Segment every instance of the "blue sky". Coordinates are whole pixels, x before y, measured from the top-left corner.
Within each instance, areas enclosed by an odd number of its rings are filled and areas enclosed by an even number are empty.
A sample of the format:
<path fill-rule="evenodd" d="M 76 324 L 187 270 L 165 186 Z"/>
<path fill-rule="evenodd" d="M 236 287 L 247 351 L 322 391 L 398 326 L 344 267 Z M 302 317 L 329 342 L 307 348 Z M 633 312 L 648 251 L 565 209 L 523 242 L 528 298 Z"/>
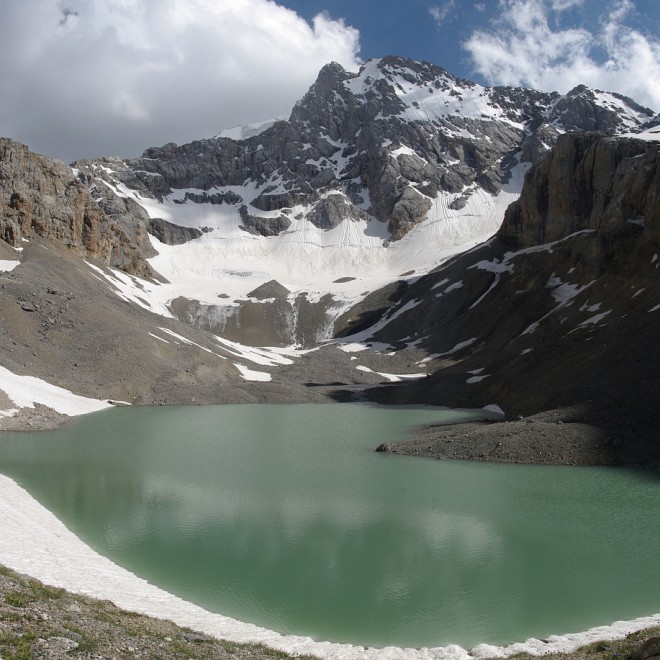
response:
<path fill-rule="evenodd" d="M 334 19 L 342 19 L 360 31 L 360 54 L 363 59 L 382 57 L 391 54 L 430 61 L 444 68 L 454 75 L 487 84 L 500 82 L 483 74 L 467 45 L 475 33 L 503 34 L 507 26 L 506 15 L 508 6 L 513 13 L 523 13 L 533 6 L 543 8 L 550 30 L 557 36 L 569 30 L 581 29 L 593 37 L 602 33 L 603 26 L 618 10 L 626 15 L 621 21 L 621 29 L 637 31 L 651 42 L 660 39 L 660 0 L 631 0 L 626 2 L 603 0 L 552 0 L 501 2 L 497 0 L 466 1 L 462 0 L 394 0 L 281 0 L 280 4 L 292 9 L 309 21 L 320 12 L 326 12 Z M 597 63 L 604 65 L 612 54 L 602 44 L 594 43 L 589 53 Z"/>
<path fill-rule="evenodd" d="M 355 71 L 365 59 L 391 54 L 431 61 L 457 76 L 485 84 L 520 85 L 565 93 L 578 83 L 624 94 L 660 112 L 660 0 L 0 0 L 0 135 L 17 139 L 36 151 L 68 161 L 103 155 L 135 156 L 148 147 L 209 137 L 228 127 L 288 114 L 326 62 L 335 61 Z"/>
<path fill-rule="evenodd" d="M 462 49 L 461 43 L 469 37 L 473 30 L 482 26 L 497 13 L 497 1 L 482 2 L 483 11 L 476 10 L 474 2 L 457 3 L 453 6 L 446 3 L 423 0 L 388 1 L 370 0 L 285 0 L 280 3 L 292 9 L 310 21 L 320 11 L 327 11 L 332 18 L 342 18 L 360 31 L 360 54 L 365 59 L 393 54 L 430 61 L 461 77 L 469 77 L 472 72 L 468 54 Z M 442 24 L 437 23 L 430 12 L 435 6 L 442 17 L 445 7 L 447 12 Z"/>

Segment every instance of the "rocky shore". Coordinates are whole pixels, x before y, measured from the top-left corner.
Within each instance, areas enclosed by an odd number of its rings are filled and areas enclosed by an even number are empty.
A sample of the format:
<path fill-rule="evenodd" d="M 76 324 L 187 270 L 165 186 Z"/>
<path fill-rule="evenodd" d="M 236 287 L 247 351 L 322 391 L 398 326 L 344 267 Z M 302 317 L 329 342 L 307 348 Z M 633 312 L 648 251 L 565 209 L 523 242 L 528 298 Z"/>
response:
<path fill-rule="evenodd" d="M 433 425 L 419 428 L 411 439 L 397 444 L 379 446 L 376 451 L 394 454 L 449 460 L 471 460 L 504 463 L 587 466 L 604 465 L 660 465 L 660 449 L 639 433 L 628 433 L 623 421 L 620 428 L 616 429 L 592 422 L 578 406 L 548 411 L 511 421 L 492 421 L 444 426 Z"/>

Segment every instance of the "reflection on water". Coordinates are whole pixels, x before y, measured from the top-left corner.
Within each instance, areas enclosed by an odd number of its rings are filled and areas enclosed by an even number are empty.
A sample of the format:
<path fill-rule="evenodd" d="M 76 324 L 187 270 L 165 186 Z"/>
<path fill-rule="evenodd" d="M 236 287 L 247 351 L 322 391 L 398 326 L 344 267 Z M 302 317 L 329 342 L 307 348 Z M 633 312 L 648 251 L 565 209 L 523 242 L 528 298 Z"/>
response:
<path fill-rule="evenodd" d="M 427 461 L 375 454 L 374 447 L 403 437 L 412 423 L 426 423 L 454 414 L 430 409 L 391 409 L 347 404 L 280 406 L 259 405 L 115 410 L 99 413 L 49 434 L 8 434 L 0 439 L 0 470 L 18 481 L 94 548 L 158 585 L 214 611 L 285 632 L 372 645 L 436 646 L 455 642 L 467 647 L 485 641 L 494 643 L 572 631 L 660 611 L 660 527 L 658 481 L 610 469 L 569 469 Z"/>

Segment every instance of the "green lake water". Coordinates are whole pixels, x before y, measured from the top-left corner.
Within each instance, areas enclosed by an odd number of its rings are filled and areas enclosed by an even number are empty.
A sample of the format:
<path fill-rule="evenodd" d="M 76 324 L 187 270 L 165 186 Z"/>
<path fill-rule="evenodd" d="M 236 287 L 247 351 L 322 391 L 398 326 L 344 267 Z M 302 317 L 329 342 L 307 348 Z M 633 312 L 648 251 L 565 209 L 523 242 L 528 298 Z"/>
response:
<path fill-rule="evenodd" d="M 202 407 L 119 408 L 83 417 L 55 432 L 30 434 L 7 433 L 0 435 L 0 471 L 18 482 L 94 549 L 156 585 L 215 612 L 277 630 L 327 640 L 377 646 L 438 646 L 455 643 L 468 648 L 478 643 L 504 643 L 571 632 L 660 612 L 660 472 L 597 468 L 568 468 L 425 460 L 374 453 L 379 444 L 405 438 L 413 424 L 468 419 L 470 414 L 426 408 L 390 408 L 353 404 L 324 405 L 233 405 Z"/>

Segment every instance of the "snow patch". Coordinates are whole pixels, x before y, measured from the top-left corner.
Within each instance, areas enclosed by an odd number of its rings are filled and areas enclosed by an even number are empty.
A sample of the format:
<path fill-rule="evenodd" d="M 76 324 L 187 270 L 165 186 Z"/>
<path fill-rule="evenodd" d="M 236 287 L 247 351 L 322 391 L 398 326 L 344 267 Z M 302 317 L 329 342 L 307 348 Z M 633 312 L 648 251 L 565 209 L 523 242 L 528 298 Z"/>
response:
<path fill-rule="evenodd" d="M 466 382 L 468 384 L 476 384 L 489 377 L 491 375 L 485 374 L 487 375 L 477 376 L 471 376 L 473 377 L 467 379 Z"/>
<path fill-rule="evenodd" d="M 239 363 L 234 363 L 234 364 L 240 372 L 245 381 L 272 382 L 272 377 L 270 373 L 253 370 Z"/>
<path fill-rule="evenodd" d="M 0 272 L 10 272 L 14 270 L 19 264 L 20 266 L 20 261 L 16 260 L 0 260 Z"/>
<path fill-rule="evenodd" d="M 611 309 L 600 314 L 598 314 L 584 321 L 577 326 L 580 327 L 585 327 L 589 325 L 594 325 L 599 323 L 611 313 Z"/>
<path fill-rule="evenodd" d="M 419 362 L 418 364 L 424 364 L 434 359 L 450 355 L 470 346 L 477 340 L 477 336 L 470 339 L 462 342 L 457 343 L 453 348 L 448 351 L 441 353 L 434 354 L 430 355 Z"/>
<path fill-rule="evenodd" d="M 280 115 L 276 117 L 268 120 L 244 125 L 240 125 L 221 130 L 215 137 L 218 138 L 226 138 L 238 141 L 245 140 L 260 134 L 264 132 L 278 121 L 287 120 L 289 115 Z"/>
<path fill-rule="evenodd" d="M 346 353 L 351 353 L 360 352 L 370 349 L 366 344 L 352 342 L 345 344 L 340 344 L 339 347 L 340 350 Z"/>
<path fill-rule="evenodd" d="M 0 366 L 0 388 L 8 397 L 17 408 L 34 408 L 36 404 L 44 405 L 64 415 L 75 416 L 98 411 L 112 406 L 109 402 L 76 395 L 70 391 L 35 377 L 17 375 L 5 368 Z M 6 417 L 8 412 L 17 413 L 16 407 L 4 412 Z"/>
<path fill-rule="evenodd" d="M 222 359 L 227 359 L 209 349 L 180 335 L 173 331 L 169 329 L 162 327 L 158 329 L 176 339 L 180 342 L 188 345 L 195 346 L 206 352 L 213 354 Z"/>
<path fill-rule="evenodd" d="M 214 338 L 226 351 L 235 356 L 263 366 L 289 365 L 295 361 L 286 356 L 285 351 L 274 348 L 259 348 L 246 346 L 215 335 Z M 295 354 L 295 351 L 288 351 L 288 354 Z"/>
<path fill-rule="evenodd" d="M 401 374 L 393 374 L 378 372 L 376 372 L 371 369 L 367 367 L 362 365 L 358 365 L 355 370 L 357 370 L 369 373 L 373 373 L 382 377 L 386 379 L 391 382 L 401 382 L 407 380 L 413 380 L 427 377 L 427 373 Z"/>
<path fill-rule="evenodd" d="M 483 410 L 484 410 L 504 416 L 505 414 L 503 410 L 499 405 L 495 404 L 490 404 L 485 406 L 484 405 Z"/>

